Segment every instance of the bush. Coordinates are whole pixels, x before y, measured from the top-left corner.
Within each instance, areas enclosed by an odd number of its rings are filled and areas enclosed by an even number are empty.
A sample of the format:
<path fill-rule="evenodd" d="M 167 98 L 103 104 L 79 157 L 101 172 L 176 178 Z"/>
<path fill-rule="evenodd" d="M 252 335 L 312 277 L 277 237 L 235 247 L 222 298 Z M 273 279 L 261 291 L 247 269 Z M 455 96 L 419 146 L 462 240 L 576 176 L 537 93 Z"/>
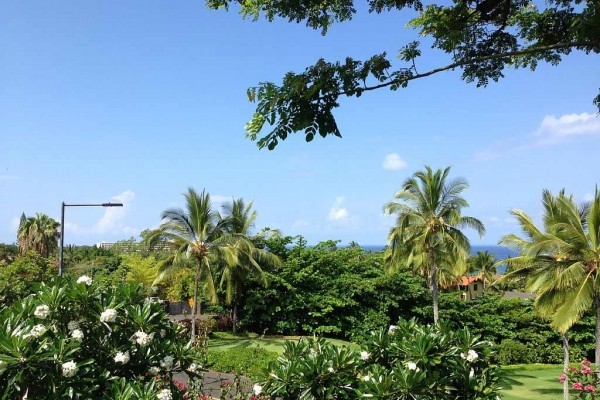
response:
<path fill-rule="evenodd" d="M 433 399 L 492 400 L 498 397 L 500 370 L 489 362 L 492 352 L 487 342 L 480 341 L 478 336 L 472 335 L 467 329 L 453 330 L 444 326 L 422 326 L 413 321 L 400 321 L 399 326 L 375 332 L 360 353 L 346 347 L 335 346 L 322 339 L 303 339 L 297 343 L 287 342 L 283 356 L 270 365 L 269 378 L 262 383 L 264 394 L 284 400 L 309 399 L 356 399 L 370 397 L 380 399 Z"/>
<path fill-rule="evenodd" d="M 156 398 L 157 392 L 173 390 L 172 373 L 185 371 L 193 378 L 200 378 L 199 366 L 204 362 L 194 349 L 179 338 L 181 331 L 171 323 L 160 304 L 144 302 L 144 294 L 139 287 L 123 285 L 113 288 L 101 288 L 85 276 L 75 282 L 69 278 L 56 279 L 49 285 L 41 284 L 36 293 L 0 312 L 0 399 L 28 398 L 59 399 L 71 398 L 84 399 L 135 399 Z"/>

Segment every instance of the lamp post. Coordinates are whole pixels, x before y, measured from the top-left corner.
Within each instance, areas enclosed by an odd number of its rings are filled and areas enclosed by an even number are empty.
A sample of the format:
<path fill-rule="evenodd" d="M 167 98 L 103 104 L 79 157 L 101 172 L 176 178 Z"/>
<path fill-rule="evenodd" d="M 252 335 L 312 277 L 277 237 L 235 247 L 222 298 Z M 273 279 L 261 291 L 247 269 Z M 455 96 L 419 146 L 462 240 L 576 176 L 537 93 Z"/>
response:
<path fill-rule="evenodd" d="M 106 203 L 92 204 L 67 204 L 64 202 L 62 202 L 61 209 L 60 235 L 59 258 L 59 264 L 58 275 L 62 277 L 63 269 L 63 260 L 64 238 L 64 221 L 65 207 L 123 207 L 123 203 L 112 203 L 110 202 Z"/>

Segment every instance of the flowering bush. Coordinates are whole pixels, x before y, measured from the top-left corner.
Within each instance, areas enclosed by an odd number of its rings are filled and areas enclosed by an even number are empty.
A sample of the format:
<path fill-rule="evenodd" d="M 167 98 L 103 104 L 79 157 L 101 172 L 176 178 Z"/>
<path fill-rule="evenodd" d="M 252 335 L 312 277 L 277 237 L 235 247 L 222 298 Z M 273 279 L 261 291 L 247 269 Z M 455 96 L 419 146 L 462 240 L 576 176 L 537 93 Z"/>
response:
<path fill-rule="evenodd" d="M 144 303 L 144 293 L 137 287 L 122 285 L 115 288 L 101 288 L 85 276 L 75 281 L 67 278 L 57 279 L 48 285 L 41 284 L 36 293 L 0 312 L 0 399 L 32 398 L 45 399 L 179 399 L 171 378 L 174 373 L 184 371 L 194 380 L 202 377 L 200 365 L 205 365 L 204 360 L 193 346 L 181 339 L 181 328 L 171 323 L 160 304 Z"/>
<path fill-rule="evenodd" d="M 422 326 L 413 321 L 401 321 L 398 325 L 373 333 L 365 348 L 360 351 L 334 345 L 323 339 L 303 339 L 296 343 L 290 342 L 286 343 L 283 356 L 270 366 L 269 378 L 260 384 L 261 394 L 284 400 L 311 399 L 355 399 L 362 398 L 385 399 L 437 399 L 492 400 L 498 397 L 499 368 L 490 364 L 491 349 L 487 342 L 481 341 L 467 330 L 452 331 L 444 326 Z"/>
<path fill-rule="evenodd" d="M 584 400 L 600 399 L 600 380 L 597 374 L 599 370 L 592 368 L 591 362 L 584 359 L 581 363 L 581 368 L 573 367 L 569 368 L 567 375 L 563 373 L 559 378 L 560 382 L 568 381 L 570 384 L 574 398 Z"/>

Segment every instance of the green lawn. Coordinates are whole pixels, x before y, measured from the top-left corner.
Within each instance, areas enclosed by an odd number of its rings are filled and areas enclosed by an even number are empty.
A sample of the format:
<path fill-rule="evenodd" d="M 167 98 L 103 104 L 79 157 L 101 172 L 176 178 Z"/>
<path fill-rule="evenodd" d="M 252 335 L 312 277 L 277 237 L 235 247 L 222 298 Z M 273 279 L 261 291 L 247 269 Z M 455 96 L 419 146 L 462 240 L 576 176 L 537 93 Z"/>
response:
<path fill-rule="evenodd" d="M 255 334 L 239 334 L 223 333 L 214 333 L 209 340 L 209 351 L 222 351 L 239 348 L 258 347 L 281 354 L 283 353 L 283 344 L 287 341 L 300 340 L 299 336 L 269 336 L 261 337 Z M 332 343 L 340 346 L 345 345 L 358 350 L 358 345 L 338 339 L 327 339 Z"/>
<path fill-rule="evenodd" d="M 562 384 L 557 380 L 562 371 L 562 367 L 555 365 L 526 365 L 521 367 L 512 367 L 505 369 L 506 377 L 504 384 L 505 390 L 502 391 L 503 399 L 508 400 L 562 400 Z"/>

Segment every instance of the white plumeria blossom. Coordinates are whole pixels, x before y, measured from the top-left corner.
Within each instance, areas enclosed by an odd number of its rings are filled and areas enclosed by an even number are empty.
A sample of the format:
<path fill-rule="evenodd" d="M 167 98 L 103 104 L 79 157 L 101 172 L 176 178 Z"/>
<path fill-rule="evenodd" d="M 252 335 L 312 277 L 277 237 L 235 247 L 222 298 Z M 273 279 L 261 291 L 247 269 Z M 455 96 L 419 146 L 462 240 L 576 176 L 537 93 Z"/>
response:
<path fill-rule="evenodd" d="M 406 365 L 409 370 L 418 371 L 419 371 L 419 368 L 418 368 L 416 363 L 414 362 L 407 362 L 407 364 Z"/>
<path fill-rule="evenodd" d="M 197 364 L 196 363 L 192 363 L 187 369 L 190 372 L 195 373 L 199 371 L 201 367 Z"/>
<path fill-rule="evenodd" d="M 253 388 L 253 392 L 255 396 L 259 396 L 262 392 L 263 388 L 262 386 L 258 384 L 254 384 Z"/>
<path fill-rule="evenodd" d="M 73 361 L 69 361 L 62 364 L 62 372 L 63 376 L 67 377 L 71 377 L 75 376 L 78 370 L 78 368 L 75 362 Z"/>
<path fill-rule="evenodd" d="M 88 286 L 90 286 L 92 283 L 92 278 L 86 275 L 82 275 L 77 279 L 77 283 L 80 284 L 84 284 Z"/>
<path fill-rule="evenodd" d="M 100 320 L 101 322 L 110 323 L 115 321 L 117 317 L 117 312 L 116 310 L 111 308 L 107 308 L 106 310 L 102 312 L 100 316 Z"/>
<path fill-rule="evenodd" d="M 170 390 L 168 389 L 163 389 L 159 391 L 157 395 L 157 400 L 172 400 L 172 394 Z"/>
<path fill-rule="evenodd" d="M 152 336 L 142 331 L 139 331 L 134 334 L 134 340 L 139 346 L 144 347 L 148 345 L 152 342 Z"/>
<path fill-rule="evenodd" d="M 74 329 L 71 333 L 71 337 L 76 340 L 78 341 L 82 341 L 84 337 L 84 334 L 82 330 L 78 329 Z"/>
<path fill-rule="evenodd" d="M 46 333 L 47 329 L 44 325 L 39 324 L 34 326 L 28 334 L 24 335 L 23 334 L 23 338 L 28 338 L 30 337 L 37 338 L 41 336 L 45 333 Z"/>
<path fill-rule="evenodd" d="M 397 329 L 398 327 L 395 325 L 390 325 L 388 332 L 389 334 L 393 334 Z"/>
<path fill-rule="evenodd" d="M 78 321 L 74 320 L 73 320 L 69 322 L 67 326 L 70 331 L 75 331 L 73 330 L 79 329 L 80 326 Z"/>
<path fill-rule="evenodd" d="M 39 305 L 41 306 L 37 306 L 34 312 L 34 316 L 40 319 L 46 319 L 48 316 L 50 311 L 48 306 L 46 305 Z"/>
<path fill-rule="evenodd" d="M 370 375 L 366 375 L 361 378 L 361 379 L 366 382 L 372 380 L 372 376 Z"/>
<path fill-rule="evenodd" d="M 472 362 L 478 359 L 478 353 L 474 350 L 470 349 L 465 355 L 465 353 L 461 353 L 460 355 L 461 357 L 469 362 Z"/>
<path fill-rule="evenodd" d="M 366 351 L 362 351 L 361 350 L 360 355 L 361 360 L 365 361 L 369 360 L 370 356 L 370 353 Z"/>
<path fill-rule="evenodd" d="M 160 369 L 158 367 L 154 366 L 149 368 L 149 372 L 153 375 L 157 375 L 160 371 Z"/>
<path fill-rule="evenodd" d="M 328 372 L 333 373 L 334 371 L 333 367 L 328 367 Z"/>
<path fill-rule="evenodd" d="M 161 368 L 170 369 L 173 367 L 174 357 L 170 356 L 165 356 L 161 362 L 160 363 Z"/>
<path fill-rule="evenodd" d="M 126 364 L 130 359 L 129 351 L 123 352 L 118 351 L 114 358 L 115 363 L 119 363 Z"/>

